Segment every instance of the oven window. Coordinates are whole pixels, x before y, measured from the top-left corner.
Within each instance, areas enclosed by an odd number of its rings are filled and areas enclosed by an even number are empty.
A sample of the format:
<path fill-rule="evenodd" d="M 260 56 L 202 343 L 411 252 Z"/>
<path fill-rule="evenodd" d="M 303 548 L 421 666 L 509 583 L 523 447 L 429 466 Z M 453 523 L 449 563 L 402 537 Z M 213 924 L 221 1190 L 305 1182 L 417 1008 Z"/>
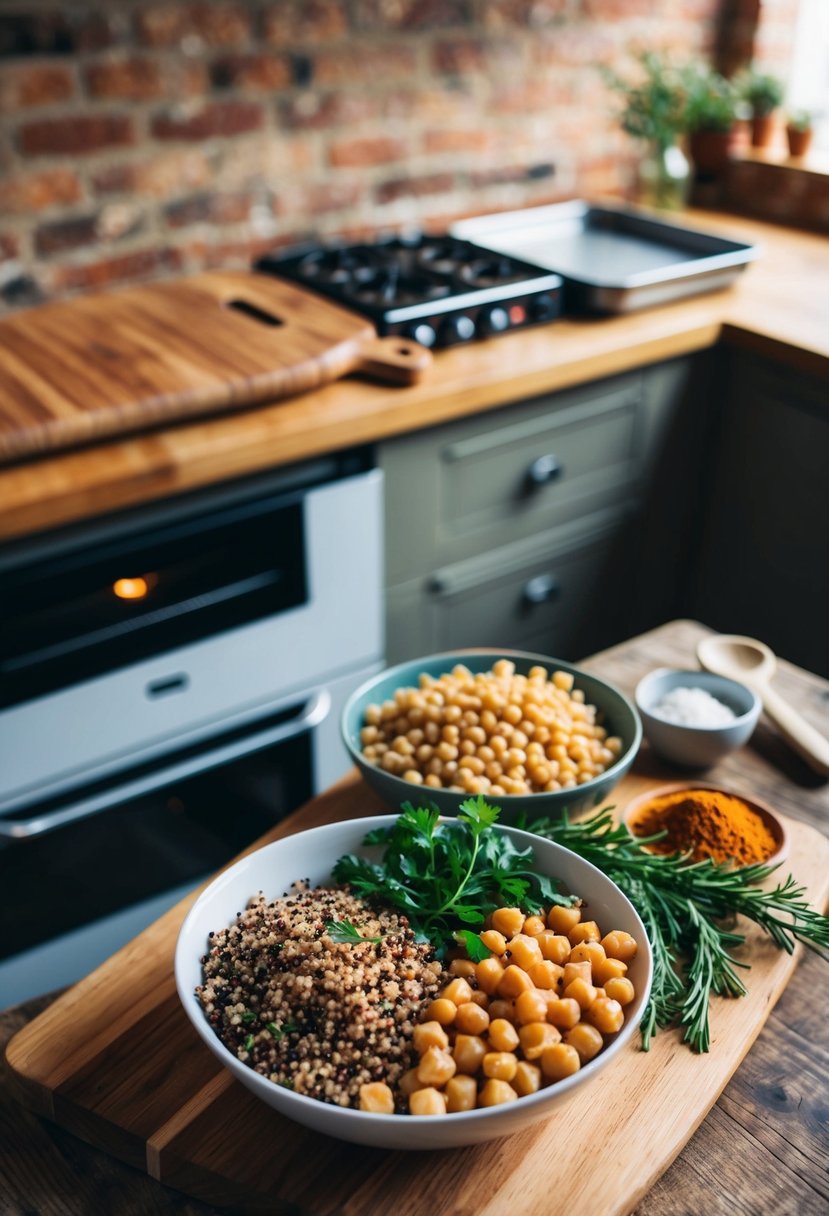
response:
<path fill-rule="evenodd" d="M 194 883 L 223 865 L 311 796 L 311 731 L 301 735 L 69 825 L 30 840 L 13 843 L 0 851 L 0 959 L 9 957 L 192 880 Z"/>

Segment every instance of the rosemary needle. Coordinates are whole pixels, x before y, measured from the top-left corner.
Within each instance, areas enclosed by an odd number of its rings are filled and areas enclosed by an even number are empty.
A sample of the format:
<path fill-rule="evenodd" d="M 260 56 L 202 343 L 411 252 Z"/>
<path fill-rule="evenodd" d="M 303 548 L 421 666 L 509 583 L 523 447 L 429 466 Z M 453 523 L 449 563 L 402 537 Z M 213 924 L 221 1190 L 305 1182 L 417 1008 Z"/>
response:
<path fill-rule="evenodd" d="M 805 889 L 790 875 L 771 890 L 761 885 L 777 867 L 759 864 L 739 868 L 709 860 L 693 863 L 683 854 L 658 855 L 647 851 L 648 838 L 634 838 L 625 826 L 615 824 L 611 808 L 604 808 L 579 821 L 545 819 L 529 824 L 527 829 L 569 848 L 604 871 L 628 896 L 645 924 L 654 955 L 654 975 L 650 1000 L 641 1024 L 642 1045 L 646 1051 L 656 1030 L 678 1024 L 692 1050 L 706 1052 L 710 1045 L 709 1010 L 711 995 L 740 996 L 747 991 L 736 970 L 750 966 L 731 953 L 745 938 L 733 928 L 736 915 L 744 916 L 766 931 L 777 946 L 791 954 L 798 940 L 823 953 L 829 949 L 829 920 L 807 904 Z"/>

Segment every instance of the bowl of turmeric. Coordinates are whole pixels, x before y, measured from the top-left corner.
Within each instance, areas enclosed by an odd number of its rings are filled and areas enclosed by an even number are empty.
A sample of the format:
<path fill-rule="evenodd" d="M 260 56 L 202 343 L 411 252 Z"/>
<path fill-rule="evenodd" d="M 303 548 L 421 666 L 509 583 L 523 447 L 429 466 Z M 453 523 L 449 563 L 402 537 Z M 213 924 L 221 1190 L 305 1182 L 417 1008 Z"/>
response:
<path fill-rule="evenodd" d="M 740 867 L 755 864 L 777 864 L 787 855 L 788 837 L 784 823 L 771 808 L 756 799 L 705 783 L 672 783 L 641 794 L 625 806 L 622 818 L 632 835 L 649 840 L 646 847 L 651 851 L 664 854 L 679 853 L 688 854 L 691 861 L 697 862 L 709 859 L 721 864 L 731 862 Z"/>

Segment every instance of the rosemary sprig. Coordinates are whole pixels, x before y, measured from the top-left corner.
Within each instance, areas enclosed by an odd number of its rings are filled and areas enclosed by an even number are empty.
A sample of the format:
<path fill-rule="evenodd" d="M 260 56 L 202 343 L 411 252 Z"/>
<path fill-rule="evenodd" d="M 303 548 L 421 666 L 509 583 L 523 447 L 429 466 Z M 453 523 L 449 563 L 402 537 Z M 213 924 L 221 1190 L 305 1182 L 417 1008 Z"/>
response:
<path fill-rule="evenodd" d="M 604 808 L 579 821 L 542 819 L 527 828 L 572 850 L 604 871 L 625 893 L 639 912 L 648 933 L 654 955 L 654 976 L 650 1000 L 641 1024 L 642 1045 L 646 1051 L 656 1030 L 678 1023 L 683 1029 L 683 1037 L 693 1050 L 705 1052 L 710 1044 L 709 1013 L 710 995 L 740 996 L 747 991 L 735 970 L 750 965 L 734 957 L 732 950 L 744 942 L 744 936 L 733 929 L 735 917 L 740 914 L 764 929 L 779 948 L 791 953 L 797 940 L 823 953 L 829 948 L 829 919 L 808 905 L 804 890 L 791 875 L 771 890 L 761 885 L 777 867 L 760 864 L 738 868 L 708 860 L 692 864 L 684 854 L 654 855 L 644 847 L 652 838 L 634 838 L 625 826 L 615 823 L 611 808 Z"/>

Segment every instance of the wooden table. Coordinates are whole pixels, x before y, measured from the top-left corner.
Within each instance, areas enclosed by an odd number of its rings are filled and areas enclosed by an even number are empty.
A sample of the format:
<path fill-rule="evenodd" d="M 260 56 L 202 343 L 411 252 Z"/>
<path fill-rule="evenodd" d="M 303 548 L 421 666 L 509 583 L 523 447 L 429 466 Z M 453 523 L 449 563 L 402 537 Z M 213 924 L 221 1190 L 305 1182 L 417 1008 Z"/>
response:
<path fill-rule="evenodd" d="M 638 1216 L 686 1216 L 703 1211 L 709 1216 L 810 1215 L 829 1210 L 826 1112 L 829 1107 L 829 1021 L 826 1016 L 827 966 L 808 951 L 752 1049 L 697 1133 L 637 1209 Z M 179 1213 L 195 1216 L 216 1210 L 181 1196 L 21 1109 L 0 1082 L 0 1211 L 6 1216 L 87 1216 L 91 1213 L 116 1213 L 121 1216 Z M 829 831 L 829 786 L 810 773 L 765 723 L 761 723 L 749 747 L 721 763 L 709 776 L 741 791 L 757 793 L 788 816 Z M 693 666 L 694 646 L 705 630 L 692 622 L 674 622 L 595 657 L 585 664 L 630 692 L 642 673 L 660 664 Z M 817 725 L 825 729 L 829 710 L 829 683 L 783 662 L 775 686 Z M 0 1014 L 0 1045 L 48 1004 L 48 996 Z"/>

